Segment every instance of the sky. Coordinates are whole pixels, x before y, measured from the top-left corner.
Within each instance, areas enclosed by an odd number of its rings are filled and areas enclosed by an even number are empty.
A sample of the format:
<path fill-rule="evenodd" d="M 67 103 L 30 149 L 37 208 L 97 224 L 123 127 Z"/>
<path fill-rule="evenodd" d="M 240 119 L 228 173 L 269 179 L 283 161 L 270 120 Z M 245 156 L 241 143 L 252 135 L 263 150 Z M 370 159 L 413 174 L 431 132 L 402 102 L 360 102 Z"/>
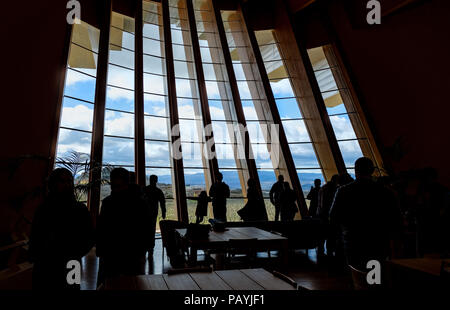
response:
<path fill-rule="evenodd" d="M 119 51 L 110 49 L 110 64 L 108 70 L 108 83 L 106 108 L 125 111 L 105 111 L 105 135 L 125 137 L 126 138 L 105 137 L 104 141 L 103 162 L 114 165 L 126 165 L 133 171 L 134 159 L 134 84 L 134 53 L 123 49 Z M 153 116 L 145 116 L 145 138 L 164 141 L 146 141 L 145 157 L 147 166 L 158 167 L 147 171 L 163 176 L 160 181 L 165 179 L 169 182 L 170 170 L 161 167 L 170 167 L 170 156 L 168 140 L 169 135 L 165 93 L 167 93 L 163 75 L 163 61 L 158 41 L 148 39 L 144 41 L 144 53 L 153 54 L 144 57 L 144 71 L 150 74 L 144 74 L 144 92 L 152 93 L 144 96 L 144 112 Z M 61 126 L 86 131 L 82 132 L 60 129 L 57 158 L 71 150 L 90 154 L 94 104 L 68 98 L 73 97 L 94 103 L 95 91 L 95 78 L 69 69 L 66 76 L 65 97 L 63 103 Z M 285 79 L 271 84 L 276 101 L 288 142 L 292 143 L 290 149 L 297 169 L 306 168 L 298 171 L 301 182 L 308 186 L 313 182 L 314 178 L 322 178 L 320 168 L 309 136 L 301 115 L 296 99 L 281 99 L 294 96 L 289 80 Z M 262 104 L 257 100 L 253 100 L 240 63 L 235 60 L 234 67 L 254 155 L 259 172 L 263 188 L 269 187 L 274 180 L 273 166 L 265 142 L 263 131 L 259 123 L 255 105 Z M 237 168 L 231 146 L 230 129 L 231 123 L 224 122 L 225 114 L 219 90 L 220 86 L 227 87 L 223 76 L 215 77 L 212 64 L 204 63 L 205 78 L 220 80 L 206 82 L 207 91 L 219 164 L 219 168 Z M 198 132 L 201 116 L 195 114 L 194 107 L 199 104 L 197 100 L 182 98 L 178 98 L 181 137 L 186 184 L 202 183 L 202 170 L 188 169 L 202 167 Z M 178 97 L 198 97 L 196 88 L 191 87 L 193 81 L 181 78 L 189 78 L 189 63 L 182 61 L 175 61 L 176 88 Z M 357 138 L 347 115 L 330 116 L 337 140 Z M 351 167 L 356 159 L 361 156 L 361 150 L 357 141 L 343 141 L 339 143 L 347 167 Z M 337 88 L 330 71 L 321 71 L 316 74 L 325 97 L 335 94 L 327 91 Z M 151 38 L 159 38 L 159 32 L 156 26 L 146 24 L 143 34 Z M 233 186 L 239 186 L 236 170 L 225 172 L 225 179 Z M 124 34 L 122 46 L 132 49 L 134 45 L 134 35 Z M 176 59 L 186 59 L 184 48 L 174 45 L 174 54 Z M 327 109 L 330 115 L 347 112 L 342 104 L 337 107 Z M 212 61 L 208 48 L 202 48 L 202 55 L 204 62 Z M 95 77 L 95 69 L 75 69 Z M 173 29 L 174 43 L 180 41 L 180 31 Z M 130 70 L 113 65 L 115 64 L 132 69 Z M 203 41 L 200 46 L 207 46 L 207 42 Z"/>

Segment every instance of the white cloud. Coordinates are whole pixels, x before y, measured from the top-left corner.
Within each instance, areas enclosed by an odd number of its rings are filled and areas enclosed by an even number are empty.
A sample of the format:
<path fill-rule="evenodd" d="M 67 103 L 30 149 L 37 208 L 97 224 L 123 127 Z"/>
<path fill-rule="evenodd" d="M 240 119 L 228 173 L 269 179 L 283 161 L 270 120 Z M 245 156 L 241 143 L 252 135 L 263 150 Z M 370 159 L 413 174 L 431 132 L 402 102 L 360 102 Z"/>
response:
<path fill-rule="evenodd" d="M 66 80 L 65 82 L 67 87 L 71 86 L 80 82 L 92 81 L 94 79 L 93 78 L 84 74 L 77 72 L 68 69 L 66 75 Z M 85 70 L 83 71 L 88 71 L 87 73 L 93 74 L 95 76 L 96 73 L 95 70 Z M 76 69 L 79 70 L 81 69 Z M 91 71 L 93 72 L 88 72 Z"/>
<path fill-rule="evenodd" d="M 355 139 L 356 137 L 355 133 L 349 118 L 347 117 L 349 116 L 341 116 L 337 115 L 335 116 L 331 116 L 330 119 L 331 122 L 336 136 L 338 140 L 347 139 Z"/>
<path fill-rule="evenodd" d="M 90 109 L 86 106 L 80 104 L 74 107 L 64 107 L 62 113 L 61 126 L 66 127 L 79 129 L 84 130 L 92 131 L 93 115 L 93 109 Z"/>

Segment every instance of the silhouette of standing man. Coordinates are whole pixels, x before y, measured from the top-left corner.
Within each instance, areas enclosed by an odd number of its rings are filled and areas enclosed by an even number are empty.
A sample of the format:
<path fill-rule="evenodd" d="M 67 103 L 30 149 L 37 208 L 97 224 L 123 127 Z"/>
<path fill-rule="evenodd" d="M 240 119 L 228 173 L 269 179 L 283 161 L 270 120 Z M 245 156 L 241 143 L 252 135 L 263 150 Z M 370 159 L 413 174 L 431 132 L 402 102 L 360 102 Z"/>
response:
<path fill-rule="evenodd" d="M 153 255 L 153 251 L 155 242 L 156 224 L 159 210 L 158 203 L 161 209 L 162 218 L 165 219 L 166 217 L 166 209 L 164 193 L 157 187 L 158 177 L 155 175 L 151 175 L 149 179 L 150 185 L 144 188 L 144 193 L 145 193 L 149 209 L 149 215 L 151 219 L 150 228 L 150 232 L 148 249 L 149 253 L 149 259 Z"/>
<path fill-rule="evenodd" d="M 306 199 L 310 200 L 309 212 L 309 216 L 314 218 L 318 216 L 317 211 L 318 207 L 319 193 L 321 186 L 321 180 L 319 179 L 315 179 L 314 182 L 314 187 L 310 187 L 312 188 L 308 194 Z"/>
<path fill-rule="evenodd" d="M 222 182 L 223 178 L 222 172 L 221 174 L 219 171 L 216 182 L 212 185 L 210 189 L 209 194 L 212 199 L 213 211 L 214 215 L 214 219 L 224 222 L 227 222 L 226 215 L 226 199 L 230 197 L 230 190 L 228 185 L 224 182 Z"/>
<path fill-rule="evenodd" d="M 284 176 L 279 174 L 278 178 L 278 182 L 274 183 L 271 189 L 269 194 L 271 203 L 274 205 L 275 209 L 275 221 L 278 221 L 279 219 L 281 207 L 281 195 L 284 190 Z"/>
<path fill-rule="evenodd" d="M 365 270 L 367 262 L 374 259 L 382 263 L 389 255 L 391 243 L 397 233 L 399 233 L 401 226 L 401 215 L 396 203 L 396 199 L 393 193 L 383 186 L 373 181 L 371 177 L 374 171 L 374 166 L 372 161 L 368 158 L 362 157 L 355 162 L 355 167 L 356 181 L 344 186 L 339 187 L 336 193 L 330 212 L 330 222 L 339 225 L 341 229 L 344 245 L 344 249 L 348 264 L 358 269 Z"/>
<path fill-rule="evenodd" d="M 108 277 L 120 275 L 132 275 L 143 274 L 143 264 L 148 241 L 148 237 L 146 231 L 147 218 L 146 209 L 146 203 L 144 199 L 134 191 L 130 189 L 130 182 L 129 172 L 123 168 L 116 168 L 111 171 L 110 177 L 111 181 L 111 194 L 103 200 L 100 213 L 97 222 L 97 254 L 100 258 L 99 277 L 99 283 L 101 283 Z"/>
<path fill-rule="evenodd" d="M 67 263 L 71 260 L 80 261 L 83 256 L 87 254 L 94 244 L 94 231 L 90 214 L 85 205 L 77 201 L 74 194 L 74 186 L 72 173 L 64 168 L 58 168 L 51 173 L 48 184 L 49 191 L 44 203 L 37 208 L 33 221 L 30 242 L 30 251 L 31 259 L 34 263 L 32 283 L 34 289 L 80 289 L 79 285 L 69 285 L 66 278 L 68 272 Z"/>

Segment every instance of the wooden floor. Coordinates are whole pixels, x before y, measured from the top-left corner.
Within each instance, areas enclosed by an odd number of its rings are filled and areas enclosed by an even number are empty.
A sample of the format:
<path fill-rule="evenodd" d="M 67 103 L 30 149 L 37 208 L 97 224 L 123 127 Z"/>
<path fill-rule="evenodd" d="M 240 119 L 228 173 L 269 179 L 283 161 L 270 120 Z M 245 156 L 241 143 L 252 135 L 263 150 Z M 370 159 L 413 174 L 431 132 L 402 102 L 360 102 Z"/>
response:
<path fill-rule="evenodd" d="M 315 249 L 307 251 L 297 251 L 291 255 L 289 267 L 287 274 L 295 280 L 301 287 L 311 290 L 352 290 L 351 276 L 348 274 L 343 275 L 332 272 L 326 262 L 318 262 Z M 95 254 L 95 248 L 88 255 L 83 258 L 82 263 L 83 270 L 81 288 L 83 290 L 95 290 L 97 285 L 98 259 Z M 161 239 L 156 239 L 153 259 L 147 259 L 145 267 L 145 274 L 165 274 L 171 267 L 166 255 L 162 256 L 162 244 Z M 261 253 L 258 258 L 263 262 L 268 259 L 266 253 Z"/>

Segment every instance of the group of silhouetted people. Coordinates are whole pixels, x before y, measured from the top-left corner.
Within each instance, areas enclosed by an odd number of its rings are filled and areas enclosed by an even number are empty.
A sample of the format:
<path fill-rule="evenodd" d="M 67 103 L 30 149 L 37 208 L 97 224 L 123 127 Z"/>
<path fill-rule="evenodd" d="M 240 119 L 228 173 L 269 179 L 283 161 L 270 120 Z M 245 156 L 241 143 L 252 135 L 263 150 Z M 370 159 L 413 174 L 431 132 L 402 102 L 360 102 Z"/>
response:
<path fill-rule="evenodd" d="M 161 208 L 162 218 L 166 217 L 165 197 L 163 191 L 157 187 L 158 178 L 154 175 L 150 176 L 150 184 L 143 188 L 136 184 L 134 175 L 123 168 L 113 169 L 110 174 L 111 194 L 103 200 L 95 228 L 92 224 L 91 215 L 84 204 L 77 202 L 74 192 L 74 180 L 70 171 L 61 167 L 50 174 L 48 185 L 48 193 L 43 204 L 38 207 L 34 217 L 30 241 L 30 255 L 34 263 L 33 286 L 39 288 L 78 288 L 67 284 L 68 261 L 79 260 L 95 246 L 100 260 L 98 283 L 102 283 L 105 278 L 118 275 L 133 275 L 142 274 L 147 252 L 149 258 L 153 257 L 154 240 L 158 213 Z M 309 216 L 321 220 L 324 234 L 318 253 L 323 255 L 325 243 L 328 257 L 342 260 L 353 267 L 364 270 L 369 260 L 384 261 L 391 254 L 393 241 L 399 236 L 402 226 L 402 218 L 395 193 L 385 184 L 372 178 L 375 167 L 370 159 L 362 157 L 355 162 L 355 180 L 347 174 L 333 176 L 323 187 L 317 179 L 307 197 L 310 201 Z M 436 238 L 437 234 L 430 228 L 439 217 L 439 206 L 442 202 L 437 193 L 447 192 L 436 187 L 433 175 L 420 185 L 419 205 L 417 225 L 420 243 L 427 238 Z M 209 195 L 203 190 L 198 197 L 187 197 L 197 201 L 196 224 L 200 224 L 207 215 L 208 203 L 212 202 L 214 220 L 227 222 L 227 200 L 230 196 L 230 188 L 223 180 L 222 174 L 217 172 L 216 181 L 210 188 Z M 270 200 L 275 209 L 275 221 L 292 221 L 298 211 L 296 193 L 280 174 L 270 191 Z M 255 180 L 248 179 L 247 204 L 237 212 L 243 221 L 267 221 L 268 217 L 262 193 Z M 443 217 L 448 221 L 448 209 Z M 425 210 L 433 214 L 426 216 Z"/>
<path fill-rule="evenodd" d="M 159 206 L 161 208 L 162 218 L 166 218 L 165 198 L 163 193 L 156 185 L 158 180 L 156 175 L 150 176 L 150 185 L 142 188 L 133 182 L 135 178 L 124 168 L 113 169 L 110 174 L 111 194 L 103 200 L 97 220 L 96 230 L 92 225 L 91 216 L 85 205 L 76 201 L 74 193 L 74 181 L 71 172 L 63 167 L 53 171 L 48 181 L 48 194 L 44 203 L 37 209 L 33 222 L 30 243 L 31 258 L 34 263 L 33 276 L 33 287 L 41 289 L 54 288 L 80 288 L 76 285 L 69 285 L 66 278 L 68 272 L 67 263 L 72 260 L 80 261 L 96 244 L 96 252 L 100 260 L 98 283 L 101 284 L 105 278 L 118 275 L 135 275 L 144 273 L 143 268 L 147 252 L 149 259 L 153 257 L 154 240 Z"/>

